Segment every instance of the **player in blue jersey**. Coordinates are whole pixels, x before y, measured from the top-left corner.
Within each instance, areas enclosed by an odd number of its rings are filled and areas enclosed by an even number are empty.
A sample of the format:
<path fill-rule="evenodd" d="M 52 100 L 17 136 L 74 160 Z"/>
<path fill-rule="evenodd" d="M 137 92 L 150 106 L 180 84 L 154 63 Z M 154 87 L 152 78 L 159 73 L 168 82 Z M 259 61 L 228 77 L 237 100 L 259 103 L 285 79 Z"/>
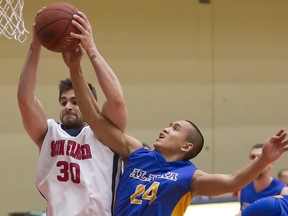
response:
<path fill-rule="evenodd" d="M 280 169 L 277 175 L 278 179 L 283 182 L 287 187 L 288 185 L 288 168 L 284 168 Z"/>
<path fill-rule="evenodd" d="M 288 216 L 288 195 L 277 195 L 279 196 L 268 197 L 262 198 L 254 202 L 246 208 L 242 210 L 243 211 L 239 213 L 235 216 Z"/>
<path fill-rule="evenodd" d="M 274 178 L 270 175 L 270 171 L 272 167 L 272 164 L 269 164 L 255 179 L 255 180 L 250 183 L 240 191 L 240 204 L 241 208 L 239 209 L 243 209 L 245 208 L 258 199 L 270 196 L 288 194 L 288 187 L 284 186 L 286 185 L 278 179 Z M 259 157 L 262 153 L 263 144 L 259 143 L 252 146 L 249 152 L 249 157 L 250 161 L 253 161 Z"/>
<path fill-rule="evenodd" d="M 200 131 L 196 125 L 190 121 L 184 120 L 175 121 L 162 130 L 154 143 L 154 150 L 145 149 L 140 141 L 126 134 L 120 130 L 102 113 L 88 88 L 87 84 L 81 69 L 76 70 L 70 70 L 70 74 L 79 107 L 85 119 L 100 140 L 115 152 L 119 154 L 126 162 L 124 171 L 117 188 L 114 212 L 114 216 L 170 216 L 168 215 L 178 216 L 183 215 L 191 201 L 193 196 L 197 195 L 212 196 L 218 195 L 230 192 L 238 191 L 254 179 L 266 166 L 280 157 L 287 149 L 288 140 L 286 140 L 287 132 L 282 129 L 276 134 L 267 139 L 263 148 L 263 153 L 258 159 L 242 168 L 230 175 L 220 174 L 209 174 L 197 169 L 195 165 L 189 160 L 197 156 L 202 150 L 204 143 L 204 139 Z M 82 50 L 80 46 L 69 53 L 63 53 L 63 59 L 68 58 L 76 64 L 77 62 L 77 56 L 82 56 Z M 77 26 L 81 24 L 85 18 L 80 12 L 78 15 L 74 15 L 73 25 Z M 81 39 L 81 35 L 70 34 L 73 37 Z"/>

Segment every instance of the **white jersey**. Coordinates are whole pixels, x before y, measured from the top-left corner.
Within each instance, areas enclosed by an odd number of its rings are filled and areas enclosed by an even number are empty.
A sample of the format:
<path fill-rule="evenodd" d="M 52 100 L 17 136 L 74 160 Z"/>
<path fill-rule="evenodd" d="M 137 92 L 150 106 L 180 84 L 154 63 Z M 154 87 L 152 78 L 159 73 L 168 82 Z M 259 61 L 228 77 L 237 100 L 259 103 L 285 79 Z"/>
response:
<path fill-rule="evenodd" d="M 89 126 L 85 126 L 78 135 L 74 137 L 65 132 L 55 120 L 48 119 L 48 130 L 43 142 L 40 152 L 38 164 L 36 181 L 38 189 L 47 201 L 47 216 L 112 216 L 112 202 L 116 184 L 119 178 L 120 164 L 118 157 L 107 147 L 100 142 Z"/>

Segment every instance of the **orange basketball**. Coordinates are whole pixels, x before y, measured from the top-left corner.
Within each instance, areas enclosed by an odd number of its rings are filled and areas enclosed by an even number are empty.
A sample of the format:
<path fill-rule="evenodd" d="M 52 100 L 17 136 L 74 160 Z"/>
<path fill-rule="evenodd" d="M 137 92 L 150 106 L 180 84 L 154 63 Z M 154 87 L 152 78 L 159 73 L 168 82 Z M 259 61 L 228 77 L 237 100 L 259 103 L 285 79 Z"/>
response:
<path fill-rule="evenodd" d="M 78 45 L 80 41 L 71 37 L 69 32 L 80 33 L 78 29 L 72 24 L 73 15 L 77 13 L 78 9 L 72 5 L 67 3 L 61 2 L 57 2 L 48 5 L 39 11 L 35 18 L 35 32 L 38 37 L 41 44 L 49 50 L 56 52 L 65 52 L 70 50 L 77 45 Z"/>

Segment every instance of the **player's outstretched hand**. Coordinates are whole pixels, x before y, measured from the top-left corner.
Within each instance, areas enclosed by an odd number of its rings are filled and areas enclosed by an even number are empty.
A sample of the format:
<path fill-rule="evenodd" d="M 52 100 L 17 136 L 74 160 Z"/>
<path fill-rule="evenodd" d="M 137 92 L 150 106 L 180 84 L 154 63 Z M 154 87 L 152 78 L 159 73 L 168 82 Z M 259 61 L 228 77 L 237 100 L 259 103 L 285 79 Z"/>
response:
<path fill-rule="evenodd" d="M 272 136 L 266 140 L 264 144 L 262 153 L 261 157 L 266 161 L 270 163 L 278 159 L 284 152 L 288 151 L 288 146 L 287 148 L 288 140 L 286 139 L 287 135 L 287 132 L 283 129 L 281 129 L 277 134 Z"/>
<path fill-rule="evenodd" d="M 82 47 L 87 51 L 96 47 L 95 44 L 93 37 L 92 31 L 92 27 L 87 17 L 83 12 L 79 11 L 78 12 L 78 13 L 73 15 L 73 17 L 72 24 L 81 32 L 80 34 L 70 33 L 72 37 L 79 39 L 81 42 Z"/>

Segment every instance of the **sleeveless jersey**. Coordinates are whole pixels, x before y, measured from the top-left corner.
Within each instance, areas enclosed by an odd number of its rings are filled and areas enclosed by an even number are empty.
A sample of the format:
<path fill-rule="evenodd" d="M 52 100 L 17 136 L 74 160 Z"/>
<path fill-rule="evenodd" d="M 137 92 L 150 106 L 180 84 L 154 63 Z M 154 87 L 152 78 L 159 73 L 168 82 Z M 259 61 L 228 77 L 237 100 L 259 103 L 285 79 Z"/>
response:
<path fill-rule="evenodd" d="M 273 179 L 269 186 L 265 189 L 259 192 L 256 191 L 254 187 L 254 182 L 252 182 L 240 191 L 240 201 L 241 209 L 243 209 L 248 206 L 253 202 L 261 198 L 272 196 L 276 195 L 281 194 L 282 189 L 285 187 L 284 183 L 279 180 L 275 178 L 273 178 Z"/>
<path fill-rule="evenodd" d="M 167 162 L 161 154 L 154 150 L 149 150 L 145 148 L 140 148 L 132 153 L 129 157 L 122 176 L 119 183 L 116 195 L 116 199 L 114 212 L 114 216 L 169 216 L 171 215 L 176 216 L 183 215 L 185 212 L 192 199 L 190 192 L 190 186 L 193 175 L 196 169 L 195 165 L 189 161 L 183 161 Z"/>
<path fill-rule="evenodd" d="M 288 216 L 288 195 L 277 195 L 279 196 L 270 197 L 266 197 L 258 200 L 253 203 L 242 211 L 241 215 L 244 216 Z"/>
<path fill-rule="evenodd" d="M 51 119 L 47 120 L 48 130 L 42 145 L 38 161 L 36 181 L 38 189 L 47 201 L 47 216 L 112 216 L 112 206 L 114 190 L 119 177 L 121 167 L 117 156 L 107 147 L 100 142 L 92 131 L 89 126 L 85 126 L 78 135 L 74 137 L 65 132 L 58 123 Z"/>

